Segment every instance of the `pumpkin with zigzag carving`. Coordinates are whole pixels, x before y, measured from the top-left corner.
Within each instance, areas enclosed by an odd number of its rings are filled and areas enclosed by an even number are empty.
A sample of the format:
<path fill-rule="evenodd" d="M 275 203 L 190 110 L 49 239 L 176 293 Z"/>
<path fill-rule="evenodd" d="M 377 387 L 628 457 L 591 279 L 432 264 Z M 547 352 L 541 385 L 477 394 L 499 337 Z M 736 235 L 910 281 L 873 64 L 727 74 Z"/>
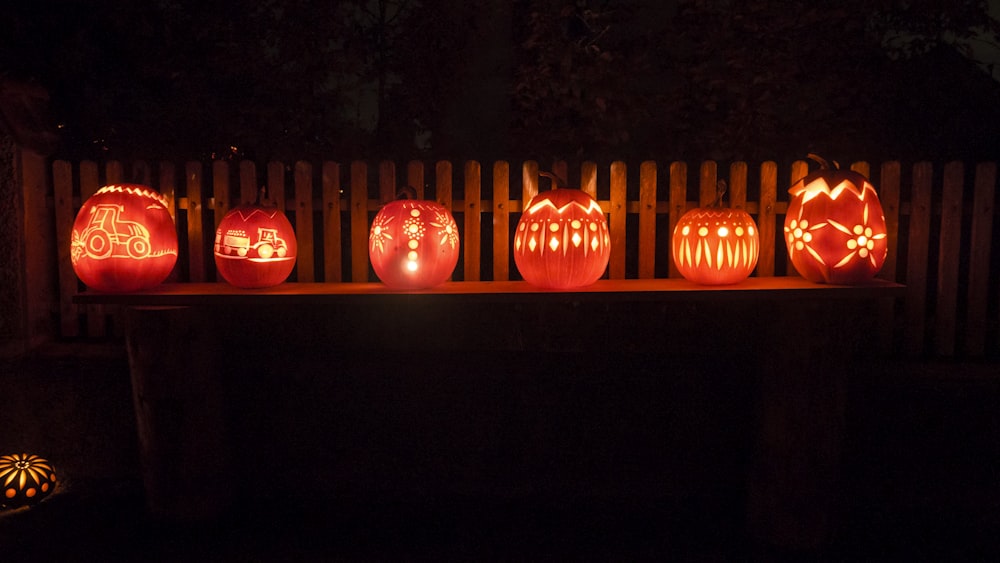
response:
<path fill-rule="evenodd" d="M 544 288 L 569 289 L 591 285 L 604 274 L 610 258 L 610 236 L 605 215 L 596 200 L 582 190 L 570 188 L 555 187 L 532 197 L 524 210 L 515 231 L 513 253 L 516 266 L 524 280 L 533 285 Z"/>

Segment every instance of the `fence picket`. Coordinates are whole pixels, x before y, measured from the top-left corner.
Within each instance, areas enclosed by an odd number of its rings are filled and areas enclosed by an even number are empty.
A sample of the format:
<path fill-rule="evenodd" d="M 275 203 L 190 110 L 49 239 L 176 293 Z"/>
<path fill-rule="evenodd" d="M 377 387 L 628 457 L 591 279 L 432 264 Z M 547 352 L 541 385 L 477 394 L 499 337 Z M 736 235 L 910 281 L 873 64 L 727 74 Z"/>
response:
<path fill-rule="evenodd" d="M 158 186 L 157 187 L 159 192 L 165 199 L 168 212 L 176 224 L 178 214 L 176 192 L 176 169 L 174 163 L 164 161 L 159 164 Z M 179 258 L 166 280 L 168 282 L 176 282 L 180 279 L 181 263 Z"/>
<path fill-rule="evenodd" d="M 882 163 L 880 174 L 878 191 L 886 223 L 888 250 L 884 264 L 878 276 L 883 279 L 896 280 L 896 270 L 899 220 L 900 180 L 900 163 L 896 161 Z M 896 300 L 890 300 L 879 307 L 879 352 L 886 353 L 892 350 L 895 334 Z"/>
<path fill-rule="evenodd" d="M 730 166 L 727 197 L 728 199 L 728 207 L 735 209 L 746 209 L 747 197 L 747 180 L 748 168 L 746 162 L 734 162 Z"/>
<path fill-rule="evenodd" d="M 149 164 L 144 161 L 135 161 L 132 165 L 130 177 L 130 182 L 152 187 L 152 174 Z"/>
<path fill-rule="evenodd" d="M 959 255 L 961 250 L 962 190 L 964 170 L 961 162 L 950 162 L 945 164 L 938 260 L 938 280 L 935 313 L 935 352 L 940 355 L 952 355 L 955 349 L 957 318 L 959 270 Z"/>
<path fill-rule="evenodd" d="M 119 161 L 110 161 L 106 163 L 105 174 L 105 185 L 124 183 L 124 176 L 122 163 Z"/>
<path fill-rule="evenodd" d="M 510 168 L 508 162 L 495 162 L 493 169 L 493 184 L 492 188 L 493 198 L 493 279 L 497 281 L 507 281 L 509 277 L 510 220 L 509 209 L 510 205 L 509 174 Z"/>
<path fill-rule="evenodd" d="M 203 227 L 203 215 L 204 205 L 202 199 L 202 166 L 200 162 L 188 162 L 185 167 L 186 179 L 187 225 L 189 265 L 189 279 L 193 282 L 202 282 L 206 281 Z"/>
<path fill-rule="evenodd" d="M 670 167 L 669 190 L 669 198 L 668 202 L 669 214 L 668 235 L 672 235 L 676 225 L 687 209 L 687 165 L 683 162 L 673 162 Z M 671 257 L 668 275 L 671 279 L 680 277 L 680 273 Z M 666 246 L 670 249 L 671 239 L 667 238 Z"/>
<path fill-rule="evenodd" d="M 364 162 L 356 161 L 351 164 L 350 175 L 350 217 L 351 278 L 353 282 L 368 282 L 368 236 L 369 232 L 368 213 L 367 166 Z"/>
<path fill-rule="evenodd" d="M 933 172 L 931 163 L 922 162 L 914 165 L 913 170 L 907 262 L 905 309 L 904 338 L 904 353 L 911 358 L 921 354 L 924 349 L 926 322 L 927 277 L 931 211 L 931 200 Z"/>
<path fill-rule="evenodd" d="M 473 161 L 466 161 L 464 171 L 464 206 L 463 210 L 464 220 L 464 231 L 462 240 L 464 265 L 463 280 L 468 281 L 480 281 L 481 251 L 481 167 L 479 162 Z"/>
<path fill-rule="evenodd" d="M 80 331 L 78 306 L 72 303 L 72 296 L 77 293 L 79 283 L 72 265 L 71 257 L 72 247 L 72 229 L 76 214 L 74 206 L 72 164 L 64 161 L 58 161 L 53 164 L 53 182 L 55 210 L 56 244 L 58 264 L 60 327 L 60 334 L 64 337 L 77 337 Z"/>
<path fill-rule="evenodd" d="M 608 278 L 613 279 L 624 279 L 626 267 L 626 210 L 627 188 L 627 168 L 625 162 L 616 161 L 611 163 L 610 178 L 609 223 L 611 248 L 608 270 Z"/>
<path fill-rule="evenodd" d="M 214 227 L 209 236 L 213 241 L 223 218 L 228 211 L 230 206 L 229 195 L 229 167 L 227 161 L 214 161 L 212 164 L 212 181 L 213 195 L 211 203 Z M 219 276 L 213 266 L 210 277 L 214 280 L 219 280 Z M 212 262 L 214 266 L 214 258 Z"/>
<path fill-rule="evenodd" d="M 378 169 L 379 193 L 379 207 L 395 199 L 398 191 L 396 180 L 395 162 L 385 160 L 380 162 Z"/>
<path fill-rule="evenodd" d="M 757 224 L 760 238 L 760 245 L 758 258 L 757 271 L 757 276 L 773 276 L 775 272 L 775 246 L 777 177 L 777 164 L 771 160 L 761 163 L 760 172 L 760 192 L 758 208 Z"/>
<path fill-rule="evenodd" d="M 101 186 L 98 166 L 96 162 L 90 161 L 83 161 L 80 166 L 80 178 L 81 204 L 91 197 Z M 95 337 L 100 337 L 105 336 L 105 306 L 96 305 L 86 307 L 86 315 L 87 335 Z"/>
<path fill-rule="evenodd" d="M 703 161 L 700 166 L 699 173 L 699 190 L 697 203 L 697 207 L 707 207 L 715 201 L 717 196 L 717 188 L 718 178 L 717 163 L 713 161 Z"/>
<path fill-rule="evenodd" d="M 214 161 L 212 164 L 212 179 L 213 195 L 211 207 L 213 211 L 214 224 L 213 235 L 218 228 L 223 218 L 232 205 L 230 199 L 230 170 L 228 162 L 224 161 Z"/>
<path fill-rule="evenodd" d="M 322 194 L 324 253 L 324 282 L 342 282 L 341 198 L 340 167 L 338 163 L 326 161 L 322 166 Z"/>
<path fill-rule="evenodd" d="M 881 278 L 895 281 L 899 238 L 898 234 L 899 226 L 900 194 L 900 163 L 896 161 L 882 163 L 879 181 L 877 188 L 886 223 L 888 246 L 888 250 L 885 262 L 880 273 Z"/>
<path fill-rule="evenodd" d="M 651 279 L 655 277 L 656 245 L 657 173 L 656 161 L 646 161 L 641 163 L 639 180 L 640 188 L 638 239 L 638 278 L 643 279 Z"/>
<path fill-rule="evenodd" d="M 295 227 L 297 247 L 296 266 L 297 280 L 301 282 L 315 282 L 315 273 L 313 221 L 313 181 L 312 164 L 305 161 L 296 161 L 294 169 L 295 210 Z"/>
<path fill-rule="evenodd" d="M 530 200 L 539 192 L 538 181 L 538 171 L 539 173 L 538 163 L 534 161 L 525 161 L 522 166 L 522 193 L 520 209 L 519 210 L 523 212 L 527 207 Z"/>
<path fill-rule="evenodd" d="M 424 178 L 424 166 L 422 162 L 418 161 L 410 161 L 407 165 L 407 185 L 414 188 L 416 190 L 418 199 L 424 199 L 424 187 L 425 183 Z"/>
<path fill-rule="evenodd" d="M 967 356 L 982 356 L 985 350 L 987 324 L 987 310 L 989 299 L 989 282 L 991 249 L 996 182 L 996 163 L 979 163 L 976 169 L 974 185 L 968 280 L 967 316 L 965 326 L 964 351 Z"/>
<path fill-rule="evenodd" d="M 255 162 L 247 161 L 241 161 L 239 165 L 240 185 L 240 204 L 246 204 L 253 203 L 258 200 L 259 192 L 259 186 L 257 181 L 256 168 Z"/>
<path fill-rule="evenodd" d="M 598 172 L 596 163 L 591 161 L 586 161 L 581 164 L 581 176 L 580 189 L 591 196 L 596 200 L 598 198 L 597 189 L 597 178 Z"/>

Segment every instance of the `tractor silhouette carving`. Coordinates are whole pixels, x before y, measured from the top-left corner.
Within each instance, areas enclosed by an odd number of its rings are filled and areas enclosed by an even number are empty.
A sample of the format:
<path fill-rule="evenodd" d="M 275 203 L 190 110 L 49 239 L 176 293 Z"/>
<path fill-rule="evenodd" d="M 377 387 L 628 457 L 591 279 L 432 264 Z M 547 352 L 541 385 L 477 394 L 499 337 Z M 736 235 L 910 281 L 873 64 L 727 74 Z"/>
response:
<path fill-rule="evenodd" d="M 286 241 L 279 237 L 275 228 L 257 228 L 257 241 L 252 243 L 250 238 L 245 231 L 237 229 L 231 229 L 224 235 L 217 233 L 214 250 L 216 254 L 228 256 L 235 255 L 242 258 L 265 260 L 285 257 L 288 250 Z"/>
<path fill-rule="evenodd" d="M 147 258 L 151 253 L 150 234 L 146 227 L 136 222 L 121 220 L 124 206 L 115 204 L 99 204 L 93 208 L 89 223 L 79 236 L 83 251 L 91 259 L 105 259 L 113 256 L 137 259 Z"/>

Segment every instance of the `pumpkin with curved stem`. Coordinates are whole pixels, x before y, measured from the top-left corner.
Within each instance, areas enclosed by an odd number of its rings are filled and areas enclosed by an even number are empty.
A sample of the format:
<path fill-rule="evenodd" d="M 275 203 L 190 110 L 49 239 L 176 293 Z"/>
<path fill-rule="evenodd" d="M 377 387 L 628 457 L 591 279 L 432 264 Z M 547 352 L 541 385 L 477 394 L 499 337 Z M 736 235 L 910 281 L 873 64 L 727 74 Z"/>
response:
<path fill-rule="evenodd" d="M 275 206 L 267 203 L 262 188 L 260 198 L 254 203 L 239 206 L 231 210 L 223 217 L 215 234 L 214 255 L 217 271 L 228 283 L 241 288 L 262 288 L 277 285 L 285 281 L 293 270 L 297 255 L 297 241 L 293 227 L 284 213 Z"/>
<path fill-rule="evenodd" d="M 167 278 L 175 265 L 178 254 L 178 244 L 175 224 L 168 210 L 166 199 L 156 191 L 146 186 L 130 184 L 117 184 L 102 187 L 83 204 L 74 221 L 71 244 L 71 263 L 76 274 L 89 288 L 107 292 L 126 292 L 144 289 L 160 284 Z"/>
<path fill-rule="evenodd" d="M 848 170 L 840 170 L 835 161 L 833 169 L 820 157 L 810 153 L 809 157 L 820 164 L 820 169 L 797 181 L 789 190 L 791 197 L 784 223 L 784 233 L 789 258 L 795 269 L 803 277 L 816 283 L 855 284 L 870 280 L 880 271 L 888 252 L 887 229 L 882 208 L 874 187 L 862 174 Z"/>
<path fill-rule="evenodd" d="M 11 508 L 34 504 L 41 501 L 53 491 L 57 482 L 55 470 L 51 463 L 37 455 L 21 454 L 0 456 L 0 504 Z"/>
<path fill-rule="evenodd" d="M 515 231 L 513 253 L 516 266 L 524 280 L 533 285 L 544 288 L 567 289 L 587 286 L 598 280 L 606 270 L 610 255 L 610 237 L 606 218 L 597 201 L 588 194 L 579 189 L 560 187 L 557 176 L 544 172 L 539 175 L 551 178 L 553 186 L 551 190 L 537 194 L 530 200 L 522 214 Z"/>
<path fill-rule="evenodd" d="M 393 289 L 419 289 L 433 287 L 447 281 L 457 265 L 460 247 L 460 242 L 457 225 L 451 213 L 442 205 L 433 201 L 416 199 L 416 191 L 408 186 L 399 192 L 396 199 L 384 205 L 375 216 L 369 233 L 369 257 L 376 275 L 387 286 Z"/>
<path fill-rule="evenodd" d="M 672 257 L 681 275 L 690 281 L 706 285 L 725 285 L 738 283 L 746 279 L 756 266 L 759 250 L 759 238 L 756 223 L 745 210 L 720 207 L 721 201 L 726 189 L 726 181 L 718 181 L 718 198 L 710 207 L 691 209 L 681 217 L 674 229 L 671 246 Z"/>

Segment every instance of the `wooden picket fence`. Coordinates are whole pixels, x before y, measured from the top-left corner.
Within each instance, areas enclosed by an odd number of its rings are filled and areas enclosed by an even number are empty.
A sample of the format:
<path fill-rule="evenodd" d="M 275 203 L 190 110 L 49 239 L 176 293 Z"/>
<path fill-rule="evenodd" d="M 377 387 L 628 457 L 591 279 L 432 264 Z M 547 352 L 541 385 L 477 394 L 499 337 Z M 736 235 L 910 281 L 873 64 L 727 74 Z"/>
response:
<path fill-rule="evenodd" d="M 181 248 L 177 265 L 168 282 L 217 281 L 211 252 L 214 231 L 225 212 L 239 203 L 255 200 L 262 185 L 295 226 L 299 248 L 296 268 L 288 281 L 337 283 L 376 281 L 368 260 L 368 229 L 374 213 L 404 185 L 414 186 L 421 198 L 434 199 L 452 211 L 461 230 L 462 256 L 452 278 L 457 281 L 520 279 L 511 257 L 512 231 L 526 202 L 539 191 L 539 163 L 530 160 L 517 167 L 501 160 L 486 168 L 476 161 L 465 161 L 458 172 L 451 162 L 409 162 L 401 169 L 392 161 L 339 163 L 222 161 L 174 163 L 68 162 L 52 162 L 52 186 L 57 239 L 61 335 L 67 338 L 100 338 L 121 333 L 118 310 L 73 305 L 72 296 L 83 289 L 72 270 L 69 254 L 72 222 L 81 204 L 102 185 L 119 182 L 143 183 L 160 191 L 167 199 L 175 218 Z M 906 284 L 906 298 L 880 312 L 890 333 L 883 337 L 892 352 L 908 357 L 995 358 L 1000 347 L 1000 293 L 998 248 L 993 246 L 996 162 L 978 163 L 970 173 L 962 162 L 902 164 L 894 160 L 874 168 L 862 161 L 849 167 L 871 178 L 879 193 L 888 225 L 889 255 L 879 277 Z M 809 172 L 806 161 L 794 161 L 784 170 L 770 160 L 753 167 L 742 161 L 723 167 L 711 160 L 690 167 L 684 162 L 641 162 L 636 171 L 620 160 L 603 166 L 588 161 L 573 167 L 559 160 L 546 168 L 594 196 L 608 216 L 612 248 L 607 277 L 614 279 L 678 277 L 668 251 L 673 225 L 686 210 L 713 201 L 718 178 L 728 180 L 728 204 L 747 210 L 758 224 L 762 242 L 755 276 L 797 275 L 787 262 L 782 229 L 789 185 Z"/>

